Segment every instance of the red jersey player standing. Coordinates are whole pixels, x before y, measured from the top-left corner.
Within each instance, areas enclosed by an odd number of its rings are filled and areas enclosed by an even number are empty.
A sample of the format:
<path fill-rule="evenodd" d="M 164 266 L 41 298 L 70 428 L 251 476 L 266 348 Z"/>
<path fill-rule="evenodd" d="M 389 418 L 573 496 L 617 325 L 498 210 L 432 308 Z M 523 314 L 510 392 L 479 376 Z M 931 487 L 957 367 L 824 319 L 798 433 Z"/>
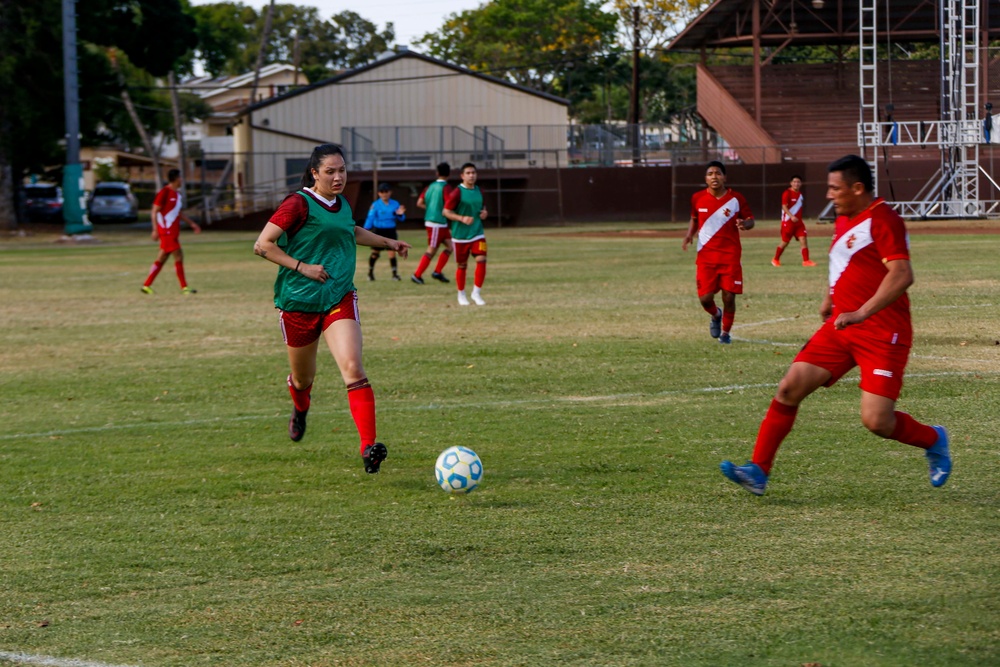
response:
<path fill-rule="evenodd" d="M 160 250 L 141 289 L 144 294 L 153 294 L 152 284 L 169 256 L 173 254 L 176 274 L 183 294 L 187 295 L 197 292 L 186 284 L 183 262 L 183 252 L 179 243 L 180 221 L 182 220 L 188 223 L 196 234 L 202 232 L 201 227 L 183 212 L 183 198 L 180 191 L 182 181 L 179 169 L 171 169 L 168 173 L 168 184 L 159 191 L 154 200 L 152 210 L 152 240 L 159 240 Z"/>
<path fill-rule="evenodd" d="M 730 334 L 736 311 L 736 295 L 743 292 L 741 257 L 742 250 L 739 231 L 753 229 L 754 219 L 749 206 L 742 195 L 726 187 L 726 170 L 722 162 L 714 161 L 708 163 L 705 176 L 707 188 L 694 194 L 691 201 L 691 221 L 681 248 L 686 251 L 697 230 L 698 236 L 696 266 L 696 280 L 699 299 L 704 310 L 710 314 L 710 335 L 724 344 L 732 343 Z M 714 296 L 720 290 L 723 304 L 721 309 L 715 305 Z"/>
<path fill-rule="evenodd" d="M 829 287 L 819 311 L 825 322 L 800 351 L 781 381 L 759 430 L 751 461 L 740 467 L 726 460 L 720 465 L 723 475 L 757 495 L 763 495 L 778 447 L 792 429 L 800 402 L 821 386 L 830 387 L 855 366 L 860 368 L 861 420 L 865 427 L 879 436 L 924 449 L 929 463 L 931 485 L 940 488 L 947 480 L 952 468 L 947 431 L 941 426 L 928 426 L 895 409 L 912 341 L 912 331 L 907 288 L 914 282 L 909 258 L 907 233 L 903 220 L 880 198 L 874 197 L 871 169 L 864 159 L 851 154 L 829 165 L 827 198 L 833 202 L 838 217 L 829 255 Z"/>
<path fill-rule="evenodd" d="M 810 260 L 808 247 L 807 234 L 803 219 L 803 199 L 801 191 L 802 181 L 798 175 L 794 175 L 790 182 L 790 187 L 782 194 L 781 241 L 770 264 L 776 267 L 781 266 L 780 257 L 793 237 L 801 242 L 802 265 L 808 267 L 817 266 L 814 262 Z"/>

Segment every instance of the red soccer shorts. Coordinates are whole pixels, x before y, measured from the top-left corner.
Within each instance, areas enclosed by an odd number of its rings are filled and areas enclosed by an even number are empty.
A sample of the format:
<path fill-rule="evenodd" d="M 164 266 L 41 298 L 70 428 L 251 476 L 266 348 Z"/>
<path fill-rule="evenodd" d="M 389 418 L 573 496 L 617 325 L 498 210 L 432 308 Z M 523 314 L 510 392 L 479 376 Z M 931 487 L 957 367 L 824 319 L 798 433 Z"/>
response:
<path fill-rule="evenodd" d="M 445 226 L 426 226 L 428 241 L 428 246 L 432 248 L 436 248 L 442 245 L 446 245 L 447 241 L 451 239 L 451 234 L 449 228 Z"/>
<path fill-rule="evenodd" d="M 807 232 L 804 223 L 800 221 L 801 222 L 782 222 L 780 231 L 782 243 L 789 243 L 793 238 L 797 240 L 801 238 L 807 237 Z"/>
<path fill-rule="evenodd" d="M 161 231 L 159 238 L 159 245 L 161 250 L 165 252 L 170 253 L 180 249 L 179 236 L 175 234 L 165 234 Z"/>
<path fill-rule="evenodd" d="M 357 291 L 349 291 L 338 304 L 328 311 L 320 313 L 280 311 L 279 319 L 284 343 L 290 347 L 305 347 L 316 341 L 326 329 L 338 320 L 351 319 L 355 321 L 360 321 L 357 306 Z"/>
<path fill-rule="evenodd" d="M 858 366 L 861 374 L 859 386 L 863 391 L 885 397 L 894 401 L 898 399 L 903 383 L 903 377 L 910 350 L 908 346 L 888 343 L 871 337 L 862 330 L 851 326 L 838 331 L 833 327 L 834 320 L 832 316 L 810 339 L 795 358 L 794 362 L 805 362 L 828 370 L 833 376 L 824 386 L 832 386 L 853 367 Z"/>
<path fill-rule="evenodd" d="M 743 294 L 743 284 L 742 267 L 740 263 L 734 264 L 696 264 L 696 272 L 697 294 L 700 296 L 717 293 L 720 289 L 736 294 Z"/>
<path fill-rule="evenodd" d="M 455 250 L 455 258 L 457 265 L 466 264 L 470 254 L 474 256 L 486 256 L 487 252 L 487 247 L 485 239 L 481 239 L 469 242 L 464 242 L 453 239 Z"/>

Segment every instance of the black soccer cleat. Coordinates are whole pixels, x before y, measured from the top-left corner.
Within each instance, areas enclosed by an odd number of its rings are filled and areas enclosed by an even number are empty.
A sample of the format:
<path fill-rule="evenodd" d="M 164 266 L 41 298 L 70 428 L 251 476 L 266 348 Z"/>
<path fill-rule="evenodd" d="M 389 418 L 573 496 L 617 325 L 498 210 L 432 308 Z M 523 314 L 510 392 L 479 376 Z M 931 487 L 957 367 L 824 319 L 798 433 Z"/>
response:
<path fill-rule="evenodd" d="M 437 272 L 432 272 L 432 278 L 439 281 L 443 283 L 449 283 L 450 281 L 443 273 Z"/>
<path fill-rule="evenodd" d="M 415 275 L 411 275 L 411 281 L 416 284 L 420 285 L 424 285 L 426 283 L 425 282 L 422 278 Z"/>
<path fill-rule="evenodd" d="M 289 420 L 288 431 L 290 439 L 295 442 L 301 441 L 304 436 L 306 429 L 306 421 L 307 411 L 299 411 L 293 407 L 293 412 Z"/>
<path fill-rule="evenodd" d="M 371 474 L 375 474 L 379 472 L 381 462 L 387 458 L 387 447 L 382 443 L 376 443 L 366 446 L 362 454 L 362 458 L 365 466 L 366 473 Z"/>

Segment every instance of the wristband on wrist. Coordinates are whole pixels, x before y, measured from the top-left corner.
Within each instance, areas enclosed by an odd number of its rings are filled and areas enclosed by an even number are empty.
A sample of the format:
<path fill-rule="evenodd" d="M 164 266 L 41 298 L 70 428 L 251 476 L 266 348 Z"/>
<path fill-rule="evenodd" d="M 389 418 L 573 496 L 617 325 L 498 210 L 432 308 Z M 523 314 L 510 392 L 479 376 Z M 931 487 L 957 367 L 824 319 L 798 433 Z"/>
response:
<path fill-rule="evenodd" d="M 299 268 L 301 264 L 301 260 L 299 260 L 296 265 L 294 271 L 297 272 L 299 271 Z"/>

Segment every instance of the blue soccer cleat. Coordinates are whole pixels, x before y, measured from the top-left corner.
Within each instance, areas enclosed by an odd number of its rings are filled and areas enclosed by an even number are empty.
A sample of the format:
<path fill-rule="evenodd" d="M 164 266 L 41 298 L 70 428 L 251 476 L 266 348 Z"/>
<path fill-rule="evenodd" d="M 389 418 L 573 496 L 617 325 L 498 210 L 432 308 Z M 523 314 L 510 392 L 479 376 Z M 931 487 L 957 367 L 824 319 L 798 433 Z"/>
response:
<path fill-rule="evenodd" d="M 731 335 L 728 333 L 722 333 L 718 338 L 718 342 L 721 344 L 731 344 Z"/>
<path fill-rule="evenodd" d="M 711 337 L 715 338 L 719 338 L 721 333 L 722 319 L 722 314 L 720 309 L 717 315 L 711 317 L 709 329 Z"/>
<path fill-rule="evenodd" d="M 732 481 L 742 486 L 750 492 L 759 496 L 764 494 L 768 479 L 768 475 L 756 464 L 749 462 L 746 465 L 738 466 L 727 460 L 720 463 L 720 469 L 723 475 Z"/>
<path fill-rule="evenodd" d="M 934 445 L 925 451 L 929 464 L 930 481 L 933 487 L 940 487 L 945 484 L 951 472 L 952 464 L 949 448 L 949 438 L 946 429 L 942 426 L 932 426 L 938 434 L 938 438 Z"/>

